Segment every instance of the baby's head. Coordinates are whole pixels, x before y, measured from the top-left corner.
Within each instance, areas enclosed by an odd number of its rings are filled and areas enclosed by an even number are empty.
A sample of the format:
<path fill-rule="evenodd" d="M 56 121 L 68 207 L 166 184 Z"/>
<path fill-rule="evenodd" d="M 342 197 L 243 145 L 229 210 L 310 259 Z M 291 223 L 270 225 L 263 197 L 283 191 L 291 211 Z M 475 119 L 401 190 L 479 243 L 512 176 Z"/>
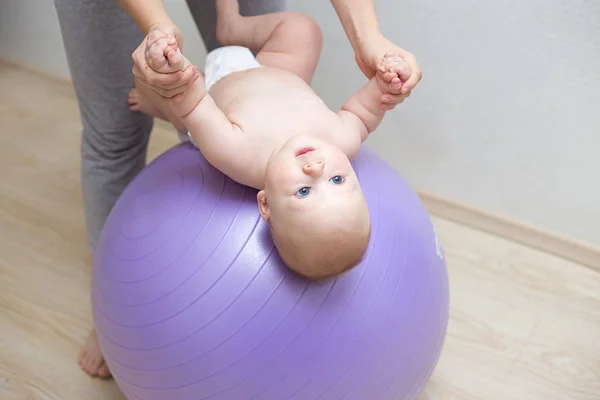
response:
<path fill-rule="evenodd" d="M 266 172 L 265 189 L 258 193 L 258 204 L 263 219 L 268 222 L 273 240 L 282 259 L 292 271 L 310 280 L 320 280 L 336 276 L 358 264 L 367 249 L 370 237 L 370 218 L 367 204 L 355 173 L 347 157 L 338 147 L 312 137 L 296 136 L 286 142 L 270 159 Z"/>

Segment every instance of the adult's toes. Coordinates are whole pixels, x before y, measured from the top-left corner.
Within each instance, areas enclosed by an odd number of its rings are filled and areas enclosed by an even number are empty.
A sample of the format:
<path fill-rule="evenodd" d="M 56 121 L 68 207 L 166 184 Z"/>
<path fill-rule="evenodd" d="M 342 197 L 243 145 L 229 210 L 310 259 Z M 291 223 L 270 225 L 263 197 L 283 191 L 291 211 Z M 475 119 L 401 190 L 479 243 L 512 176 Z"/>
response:
<path fill-rule="evenodd" d="M 109 378 L 111 375 L 111 373 L 106 363 L 107 362 L 102 362 L 102 363 L 98 369 L 98 376 L 102 377 L 103 378 Z"/>

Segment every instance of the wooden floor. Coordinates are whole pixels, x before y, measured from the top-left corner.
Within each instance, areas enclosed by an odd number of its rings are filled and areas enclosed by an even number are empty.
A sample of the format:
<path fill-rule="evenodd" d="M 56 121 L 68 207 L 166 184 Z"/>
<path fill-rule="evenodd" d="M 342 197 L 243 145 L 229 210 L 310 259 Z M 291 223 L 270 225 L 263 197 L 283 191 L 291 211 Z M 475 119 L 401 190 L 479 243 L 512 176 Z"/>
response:
<path fill-rule="evenodd" d="M 0 63 L 0 341 L 0 400 L 35 399 L 72 400 L 123 399 L 114 382 L 88 378 L 77 366 L 76 355 L 91 326 L 89 293 L 90 261 L 86 245 L 79 182 L 79 123 L 77 106 L 71 86 Z M 451 318 L 448 335 L 440 362 L 422 399 L 600 400 L 600 273 L 528 248 L 434 217 L 447 257 L 451 286 Z M 159 126 L 152 137 L 150 159 L 175 142 L 174 134 Z"/>

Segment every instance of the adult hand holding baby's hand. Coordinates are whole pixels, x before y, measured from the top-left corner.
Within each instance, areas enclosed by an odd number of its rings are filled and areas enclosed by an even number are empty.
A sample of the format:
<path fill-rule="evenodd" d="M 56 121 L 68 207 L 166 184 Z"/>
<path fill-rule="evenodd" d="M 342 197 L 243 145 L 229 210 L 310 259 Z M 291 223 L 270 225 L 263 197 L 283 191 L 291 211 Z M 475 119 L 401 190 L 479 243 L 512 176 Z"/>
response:
<path fill-rule="evenodd" d="M 196 69 L 193 65 L 189 65 L 185 68 L 178 64 L 164 63 L 160 68 L 156 65 L 158 58 L 163 57 L 166 61 L 168 58 L 167 54 L 154 54 L 149 45 L 158 40 L 169 40 L 176 49 L 182 50 L 182 38 L 180 30 L 174 24 L 159 24 L 150 28 L 147 35 L 137 49 L 133 52 L 132 57 L 134 64 L 133 69 L 133 73 L 140 83 L 150 88 L 163 97 L 172 98 L 188 89 L 189 86 L 197 76 Z"/>
<path fill-rule="evenodd" d="M 399 74 L 402 84 L 399 94 L 387 94 L 384 99 L 388 109 L 392 109 L 398 104 L 404 101 L 406 97 L 410 96 L 411 92 L 421 79 L 422 74 L 418 64 L 413 54 L 397 46 L 382 35 L 381 33 L 377 32 L 378 33 L 366 39 L 359 45 L 355 54 L 355 58 L 358 65 L 365 76 L 370 79 L 377 73 L 383 73 L 381 66 L 382 58 L 388 53 L 392 53 L 399 54 L 408 65 L 409 69 L 401 74 Z"/>

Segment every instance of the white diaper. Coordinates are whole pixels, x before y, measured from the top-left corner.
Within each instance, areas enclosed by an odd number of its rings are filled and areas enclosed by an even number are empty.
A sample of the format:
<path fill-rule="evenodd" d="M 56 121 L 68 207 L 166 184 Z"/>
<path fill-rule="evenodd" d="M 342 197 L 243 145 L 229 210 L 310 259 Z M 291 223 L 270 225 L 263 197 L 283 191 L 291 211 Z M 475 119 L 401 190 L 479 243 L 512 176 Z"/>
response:
<path fill-rule="evenodd" d="M 207 92 L 221 79 L 235 72 L 261 67 L 261 66 L 248 48 L 240 46 L 224 46 L 216 49 L 208 53 L 205 62 L 205 86 Z M 189 132 L 179 132 L 178 134 L 181 141 L 189 140 L 193 144 L 195 144 Z"/>
<path fill-rule="evenodd" d="M 257 68 L 261 66 L 248 48 L 240 46 L 225 46 L 216 49 L 207 54 L 205 65 L 205 84 L 207 92 L 221 79 L 233 73 L 250 69 Z"/>

